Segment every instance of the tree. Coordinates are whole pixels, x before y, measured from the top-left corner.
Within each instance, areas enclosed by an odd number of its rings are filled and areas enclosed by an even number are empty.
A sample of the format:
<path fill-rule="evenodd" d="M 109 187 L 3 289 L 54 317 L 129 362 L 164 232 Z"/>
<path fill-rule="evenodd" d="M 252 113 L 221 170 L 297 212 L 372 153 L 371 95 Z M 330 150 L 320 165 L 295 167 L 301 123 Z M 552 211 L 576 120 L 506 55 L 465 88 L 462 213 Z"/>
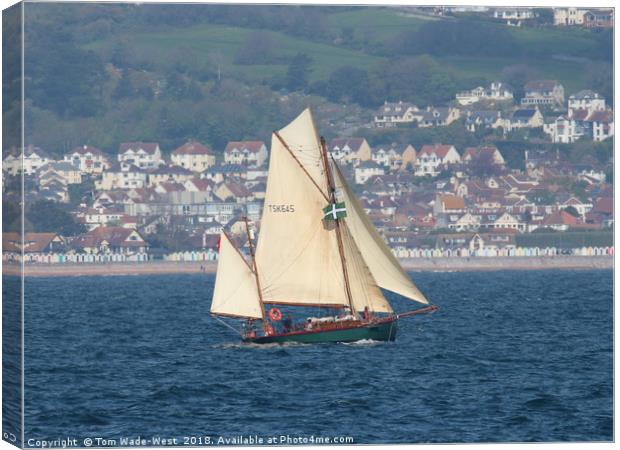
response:
<path fill-rule="evenodd" d="M 133 86 L 132 82 L 127 70 L 124 70 L 120 78 L 112 95 L 113 99 L 120 99 L 124 98 L 131 97 L 135 94 L 135 90 Z"/>
<path fill-rule="evenodd" d="M 99 111 L 101 104 L 101 86 L 105 75 L 104 66 L 99 56 L 92 51 L 84 50 L 76 45 L 71 35 L 65 31 L 56 29 L 51 26 L 32 27 L 28 37 L 28 62 L 25 66 L 26 76 L 31 81 L 26 92 L 27 98 L 32 100 L 36 106 L 51 110 L 63 117 L 89 117 L 94 115 Z"/>
<path fill-rule="evenodd" d="M 521 50 L 514 36 L 505 26 L 493 23 L 466 21 L 427 21 L 416 30 L 403 32 L 395 38 L 393 45 L 400 53 L 409 55 L 420 54 L 428 54 L 440 56 L 449 55 L 503 56 L 509 53 L 513 54 L 519 54 Z"/>
<path fill-rule="evenodd" d="M 327 80 L 315 83 L 313 91 L 320 95 L 322 95 L 328 99 L 335 102 L 339 102 L 343 101 L 348 102 L 352 101 L 363 105 L 369 89 L 369 81 L 368 74 L 365 70 L 349 66 L 343 66 L 333 71 Z"/>
<path fill-rule="evenodd" d="M 21 232 L 21 209 L 18 203 L 11 201 L 6 201 L 6 200 L 2 202 L 2 227 L 5 232 L 10 231 Z"/>
<path fill-rule="evenodd" d="M 310 67 L 312 60 L 310 57 L 303 53 L 297 53 L 292 59 L 288 67 L 286 75 L 286 86 L 290 91 L 303 90 L 308 86 L 308 75 L 311 70 Z"/>
<path fill-rule="evenodd" d="M 554 25 L 554 16 L 553 9 L 549 8 L 536 8 L 536 22 L 541 25 Z"/>
<path fill-rule="evenodd" d="M 479 152 L 473 156 L 469 164 L 470 172 L 475 176 L 484 178 L 485 177 L 494 176 L 498 175 L 501 171 L 501 167 L 495 163 L 493 156 L 490 152 Z"/>
<path fill-rule="evenodd" d="M 453 73 L 446 69 L 435 61 L 432 57 L 426 55 L 394 60 L 387 64 L 382 65 L 378 70 L 377 78 L 382 81 L 385 98 L 396 100 L 408 100 L 422 105 L 441 104 L 450 101 L 456 92 L 455 79 Z"/>
<path fill-rule="evenodd" d="M 67 211 L 67 207 L 51 200 L 39 200 L 29 206 L 26 212 L 26 218 L 32 225 L 33 231 L 40 232 L 55 232 L 67 236 L 77 235 L 85 231 L 85 226 L 77 222 L 71 214 Z"/>
<path fill-rule="evenodd" d="M 607 103 L 613 106 L 613 69 L 611 64 L 606 62 L 593 62 L 587 65 L 586 74 L 586 79 L 587 85 L 593 90 L 605 97 Z"/>

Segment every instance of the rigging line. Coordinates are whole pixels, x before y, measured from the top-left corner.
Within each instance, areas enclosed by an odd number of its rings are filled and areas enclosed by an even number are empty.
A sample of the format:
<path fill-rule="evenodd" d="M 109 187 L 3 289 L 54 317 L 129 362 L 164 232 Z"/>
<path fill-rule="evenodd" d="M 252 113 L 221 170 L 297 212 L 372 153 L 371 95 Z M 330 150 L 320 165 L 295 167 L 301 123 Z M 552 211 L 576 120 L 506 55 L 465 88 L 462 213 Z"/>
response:
<path fill-rule="evenodd" d="M 329 198 L 323 191 L 316 181 L 312 177 L 287 144 L 277 131 L 273 131 L 274 134 L 289 153 L 292 156 L 299 166 L 314 185 L 319 191 L 326 201 L 329 202 Z"/>
<path fill-rule="evenodd" d="M 221 319 L 217 316 L 216 315 L 212 315 L 213 319 L 214 318 L 225 326 L 229 328 L 235 332 L 237 334 L 241 336 L 243 336 L 243 334 L 238 330 L 233 327 Z"/>

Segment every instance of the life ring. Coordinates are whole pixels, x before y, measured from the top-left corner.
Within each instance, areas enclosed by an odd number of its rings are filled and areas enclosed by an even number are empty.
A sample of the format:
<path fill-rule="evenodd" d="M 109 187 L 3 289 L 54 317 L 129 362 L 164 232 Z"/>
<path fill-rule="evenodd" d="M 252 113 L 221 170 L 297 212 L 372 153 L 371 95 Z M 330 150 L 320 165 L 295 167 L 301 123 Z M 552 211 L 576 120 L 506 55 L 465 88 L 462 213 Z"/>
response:
<path fill-rule="evenodd" d="M 282 318 L 282 314 L 280 310 L 274 307 L 275 308 L 271 308 L 269 312 L 269 317 L 271 320 L 276 322 L 281 320 Z"/>

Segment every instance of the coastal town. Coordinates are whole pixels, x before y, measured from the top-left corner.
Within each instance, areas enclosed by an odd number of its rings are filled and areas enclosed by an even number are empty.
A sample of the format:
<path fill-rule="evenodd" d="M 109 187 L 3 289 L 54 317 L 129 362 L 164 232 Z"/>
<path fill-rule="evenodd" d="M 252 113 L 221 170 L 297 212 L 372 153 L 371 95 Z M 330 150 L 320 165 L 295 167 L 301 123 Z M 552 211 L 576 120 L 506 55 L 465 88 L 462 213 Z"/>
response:
<path fill-rule="evenodd" d="M 536 256 L 568 254 L 591 256 L 612 254 L 613 194 L 610 163 L 602 164 L 592 154 L 577 164 L 571 163 L 559 147 L 553 151 L 540 151 L 534 142 L 523 151 L 523 168 L 509 168 L 499 147 L 484 145 L 459 149 L 449 142 L 429 143 L 417 148 L 409 144 L 374 145 L 362 136 L 334 138 L 328 141 L 328 150 L 358 194 L 364 209 L 399 258 L 495 256 Z M 33 144 L 22 153 L 9 151 L 3 162 L 3 187 L 19 182 L 23 169 L 26 204 L 46 208 L 56 205 L 70 205 L 70 217 L 79 233 L 58 229 L 31 231 L 27 222 L 23 250 L 18 232 L 3 232 L 4 261 L 19 260 L 22 249 L 27 263 L 74 263 L 143 261 L 167 259 L 181 261 L 211 261 L 217 259 L 218 235 L 224 229 L 236 235 L 241 248 L 246 246 L 244 217 L 260 227 L 269 158 L 269 144 L 262 140 L 230 142 L 219 152 L 193 140 L 167 152 L 154 142 L 121 142 L 114 158 L 92 145 L 81 145 L 57 158 Z M 405 101 L 387 102 L 372 116 L 372 128 L 392 128 L 415 124 L 419 127 L 443 127 L 457 121 L 472 132 L 480 128 L 496 129 L 503 133 L 519 128 L 542 129 L 551 143 L 566 144 L 579 140 L 604 141 L 614 135 L 613 112 L 599 94 L 586 90 L 565 97 L 563 86 L 552 80 L 536 80 L 524 85 L 525 96 L 516 104 L 510 87 L 500 82 L 459 93 L 451 106 L 419 108 Z M 16 200 L 5 190 L 5 201 Z"/>
<path fill-rule="evenodd" d="M 402 259 L 543 256 L 573 255 L 596 256 L 613 255 L 613 100 L 592 88 L 569 90 L 560 80 L 526 77 L 517 85 L 508 70 L 505 77 L 458 91 L 447 103 L 420 104 L 405 96 L 386 98 L 379 107 L 354 109 L 351 121 L 339 127 L 340 116 L 328 108 L 318 108 L 322 125 L 326 125 L 327 149 L 353 187 L 363 207 L 397 257 Z M 22 151 L 15 146 L 3 149 L 3 261 L 24 261 L 34 264 L 169 261 L 216 261 L 219 235 L 223 229 L 234 235 L 240 248 L 247 252 L 245 217 L 259 233 L 267 179 L 270 146 L 269 135 L 245 136 L 221 146 L 190 138 L 179 146 L 162 145 L 144 134 L 141 141 L 101 145 L 91 139 L 63 149 L 46 147 L 31 139 Z M 539 8 L 417 7 L 400 12 L 448 18 L 460 14 L 475 14 L 509 29 L 540 26 L 596 32 L 613 28 L 613 9 Z M 24 207 L 24 243 L 20 235 L 19 211 Z M 127 88 L 121 76 L 113 98 L 125 98 L 118 91 Z M 292 92 L 277 93 L 280 102 L 290 101 Z M 153 92 L 156 98 L 167 85 L 158 82 Z M 511 69 L 521 75 L 522 66 Z"/>

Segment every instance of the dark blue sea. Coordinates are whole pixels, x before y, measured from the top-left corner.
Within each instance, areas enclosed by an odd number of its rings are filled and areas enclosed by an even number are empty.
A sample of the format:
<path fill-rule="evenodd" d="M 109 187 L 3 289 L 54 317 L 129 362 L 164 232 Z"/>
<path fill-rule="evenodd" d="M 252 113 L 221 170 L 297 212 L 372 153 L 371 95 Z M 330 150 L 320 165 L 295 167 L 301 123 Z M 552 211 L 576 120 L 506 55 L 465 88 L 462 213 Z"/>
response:
<path fill-rule="evenodd" d="M 183 437 L 294 436 L 351 436 L 354 443 L 413 443 L 562 441 L 609 441 L 613 439 L 613 271 L 543 271 L 413 273 L 416 283 L 440 309 L 435 315 L 402 319 L 395 343 L 373 343 L 273 346 L 240 345 L 238 337 L 208 315 L 214 278 L 210 275 L 107 276 L 26 279 L 25 383 L 25 444 L 34 439 L 85 438 L 128 438 L 176 437 L 182 443 Z M 417 306 L 407 300 L 389 296 L 397 312 Z"/>

